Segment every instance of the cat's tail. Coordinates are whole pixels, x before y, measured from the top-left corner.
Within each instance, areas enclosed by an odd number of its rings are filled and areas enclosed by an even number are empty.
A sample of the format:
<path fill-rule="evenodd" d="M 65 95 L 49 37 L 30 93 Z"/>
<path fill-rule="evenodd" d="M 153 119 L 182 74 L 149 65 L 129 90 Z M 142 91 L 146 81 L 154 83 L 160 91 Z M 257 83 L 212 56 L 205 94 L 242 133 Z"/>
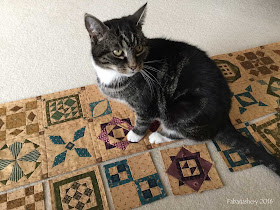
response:
<path fill-rule="evenodd" d="M 274 172 L 280 176 L 280 162 L 277 158 L 272 155 L 268 153 L 264 147 L 256 144 L 252 140 L 247 137 L 244 136 L 235 129 L 233 125 L 229 122 L 220 129 L 214 139 L 217 141 L 219 141 L 224 144 L 230 146 L 239 152 L 243 153 L 244 154 L 248 157 L 250 157 L 258 161 L 262 164 L 274 171 Z"/>

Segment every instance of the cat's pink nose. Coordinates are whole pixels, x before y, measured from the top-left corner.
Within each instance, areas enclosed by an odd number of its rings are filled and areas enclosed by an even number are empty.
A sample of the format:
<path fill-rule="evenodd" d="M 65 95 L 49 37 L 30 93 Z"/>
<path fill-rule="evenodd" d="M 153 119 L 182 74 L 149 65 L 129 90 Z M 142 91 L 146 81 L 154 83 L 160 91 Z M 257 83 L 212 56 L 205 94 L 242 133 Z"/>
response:
<path fill-rule="evenodd" d="M 130 69 L 135 70 L 137 67 L 137 65 L 132 65 L 134 66 L 130 66 Z"/>

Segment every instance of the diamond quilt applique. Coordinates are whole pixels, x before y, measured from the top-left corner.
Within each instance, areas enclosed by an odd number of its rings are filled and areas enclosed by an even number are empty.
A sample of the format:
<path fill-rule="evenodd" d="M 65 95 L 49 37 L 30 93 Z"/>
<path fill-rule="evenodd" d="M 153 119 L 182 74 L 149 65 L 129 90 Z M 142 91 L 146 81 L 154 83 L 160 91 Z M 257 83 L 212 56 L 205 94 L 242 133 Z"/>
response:
<path fill-rule="evenodd" d="M 52 167 L 54 167 L 64 162 L 66 157 L 67 151 L 70 150 L 74 149 L 79 157 L 91 157 L 91 155 L 86 148 L 75 148 L 75 146 L 74 142 L 78 140 L 84 136 L 85 131 L 85 127 L 82 127 L 75 132 L 73 139 L 73 143 L 71 142 L 65 143 L 61 136 L 49 136 L 49 137 L 53 144 L 67 145 L 65 147 L 66 150 L 59 154 L 54 158 L 53 165 Z"/>

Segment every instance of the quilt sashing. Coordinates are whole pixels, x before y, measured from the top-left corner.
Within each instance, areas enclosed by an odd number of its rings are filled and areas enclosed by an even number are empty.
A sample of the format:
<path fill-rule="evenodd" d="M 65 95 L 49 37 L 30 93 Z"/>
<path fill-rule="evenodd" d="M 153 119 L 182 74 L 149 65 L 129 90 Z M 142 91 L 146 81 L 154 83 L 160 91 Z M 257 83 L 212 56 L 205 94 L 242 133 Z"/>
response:
<path fill-rule="evenodd" d="M 63 176 L 53 180 L 50 180 L 49 183 L 51 191 L 52 205 L 54 209 L 80 209 L 78 210 L 87 209 L 94 209 L 98 210 L 105 209 L 109 209 L 108 206 L 106 197 L 100 174 L 97 166 L 94 166 L 87 169 Z"/>
<path fill-rule="evenodd" d="M 143 155 L 137 156 L 133 158 L 133 161 L 130 159 L 120 161 L 108 164 L 103 166 L 105 170 L 106 178 L 112 194 L 115 207 L 116 208 L 124 207 L 129 208 L 134 208 L 138 206 L 147 204 L 163 198 L 167 196 L 160 180 L 157 172 L 148 153 L 146 153 Z M 123 191 L 125 187 L 133 189 L 127 189 L 134 193 L 130 194 L 131 198 L 122 197 L 121 195 L 117 195 L 117 191 Z M 140 165 L 137 159 L 141 162 L 144 158 L 147 162 L 148 166 Z M 132 199 L 137 202 L 137 199 L 139 202 L 137 205 L 133 206 L 134 204 L 128 199 Z M 149 166 L 153 166 L 153 168 L 151 167 L 145 171 L 145 167 Z M 134 170 L 137 168 L 138 166 L 138 170 Z"/>

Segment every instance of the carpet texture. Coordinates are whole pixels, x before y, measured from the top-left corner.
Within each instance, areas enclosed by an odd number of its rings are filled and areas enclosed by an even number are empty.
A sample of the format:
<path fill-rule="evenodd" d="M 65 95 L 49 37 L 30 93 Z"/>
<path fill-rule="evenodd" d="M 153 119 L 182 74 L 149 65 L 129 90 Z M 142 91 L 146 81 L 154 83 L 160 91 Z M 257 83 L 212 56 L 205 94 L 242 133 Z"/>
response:
<path fill-rule="evenodd" d="M 1 31 L 0 38 L 1 75 L 0 80 L 0 103 L 14 101 L 92 84 L 96 78 L 92 70 L 89 52 L 90 48 L 88 35 L 84 27 L 83 16 L 85 12 L 93 14 L 102 20 L 113 18 L 129 14 L 137 10 L 145 1 L 131 1 L 127 0 L 118 2 L 112 0 L 104 1 L 76 1 L 72 0 L 59 2 L 53 1 L 40 2 L 33 0 L 18 1 L 14 0 L 2 0 L 0 4 L 0 11 L 1 15 L 0 24 Z M 277 22 L 280 18 L 280 4 L 278 0 L 258 1 L 248 0 L 228 2 L 223 0 L 189 1 L 174 1 L 161 0 L 149 2 L 146 23 L 143 29 L 148 37 L 165 37 L 189 42 L 207 51 L 210 55 L 214 55 L 233 52 L 279 41 L 280 26 Z M 173 196 L 167 178 L 164 174 L 164 167 L 158 147 L 152 150 L 151 154 L 163 184 L 169 196 L 159 201 L 140 207 L 144 209 L 227 209 L 255 207 L 255 204 L 230 204 L 234 200 L 257 200 L 259 209 L 279 209 L 280 205 L 278 192 L 280 185 L 279 178 L 263 166 L 258 166 L 248 169 L 232 173 L 228 169 L 212 142 L 207 141 L 207 146 L 224 185 L 221 189 L 208 191 L 198 194 L 193 194 L 181 196 Z M 46 208 L 51 210 L 50 196 L 46 182 L 44 182 L 46 193 Z M 185 140 L 159 149 L 168 148 L 185 144 L 193 144 L 192 140 Z M 29 124 L 37 124 L 35 118 L 28 109 Z M 27 126 L 23 127 L 19 123 L 11 127 L 16 134 L 18 126 L 27 133 Z M 110 196 L 108 185 L 104 182 L 109 204 L 112 208 L 112 200 Z M 100 165 L 108 164 L 120 160 L 118 158 Z M 101 166 L 103 181 L 105 181 L 104 172 Z M 274 131 L 277 127 L 271 127 L 270 130 Z M 256 130 L 262 124 L 256 124 Z M 17 115 L 21 110 L 15 110 Z M 31 133 L 36 127 L 31 127 Z M 261 204 L 262 201 L 270 204 Z"/>

